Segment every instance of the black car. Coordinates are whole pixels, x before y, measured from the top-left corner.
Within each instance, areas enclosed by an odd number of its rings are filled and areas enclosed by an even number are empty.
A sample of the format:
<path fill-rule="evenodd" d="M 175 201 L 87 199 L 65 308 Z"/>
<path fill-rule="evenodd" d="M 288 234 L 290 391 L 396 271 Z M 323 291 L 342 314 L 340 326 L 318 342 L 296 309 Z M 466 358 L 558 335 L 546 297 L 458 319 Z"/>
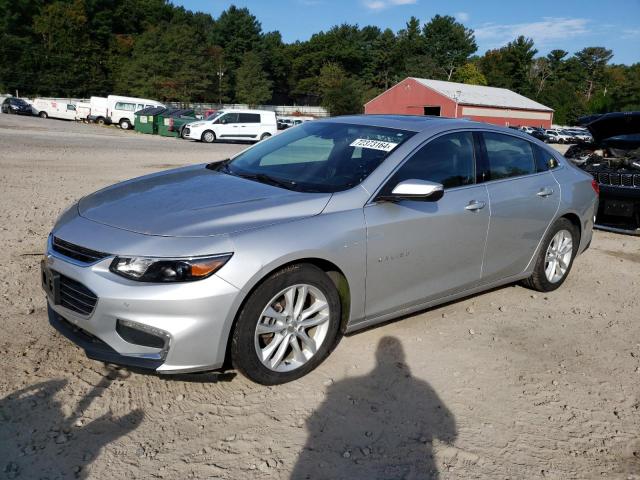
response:
<path fill-rule="evenodd" d="M 9 114 L 33 115 L 33 113 L 31 105 L 21 98 L 9 97 L 3 101 L 1 108 L 2 113 Z"/>
<path fill-rule="evenodd" d="M 596 227 L 610 231 L 640 235 L 640 112 L 616 112 L 599 115 L 593 115 L 579 119 L 579 123 L 587 128 L 593 136 L 593 143 L 580 143 L 569 148 L 564 156 L 592 175 L 600 187 L 600 201 L 596 221 Z"/>
<path fill-rule="evenodd" d="M 534 129 L 527 133 L 535 138 L 536 138 L 542 141 L 547 141 L 548 137 L 544 130 L 545 129 L 541 129 L 535 128 Z"/>

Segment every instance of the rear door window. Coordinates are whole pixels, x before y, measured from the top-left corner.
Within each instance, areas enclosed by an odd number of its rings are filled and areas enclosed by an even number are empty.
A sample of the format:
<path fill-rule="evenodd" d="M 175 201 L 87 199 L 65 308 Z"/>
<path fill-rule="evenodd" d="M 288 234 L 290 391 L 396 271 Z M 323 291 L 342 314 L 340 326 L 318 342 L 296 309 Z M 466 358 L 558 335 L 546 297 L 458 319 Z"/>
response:
<path fill-rule="evenodd" d="M 537 171 L 541 172 L 556 168 L 559 164 L 553 155 L 544 149 L 536 145 L 532 145 L 535 155 Z"/>
<path fill-rule="evenodd" d="M 241 123 L 259 123 L 261 122 L 260 118 L 260 114 L 248 113 L 240 113 L 239 116 L 238 122 Z"/>
<path fill-rule="evenodd" d="M 526 175 L 536 173 L 536 164 L 533 153 L 532 146 L 528 141 L 508 135 L 490 132 L 484 132 L 483 135 L 487 158 L 489 164 L 490 180 L 495 180 Z"/>

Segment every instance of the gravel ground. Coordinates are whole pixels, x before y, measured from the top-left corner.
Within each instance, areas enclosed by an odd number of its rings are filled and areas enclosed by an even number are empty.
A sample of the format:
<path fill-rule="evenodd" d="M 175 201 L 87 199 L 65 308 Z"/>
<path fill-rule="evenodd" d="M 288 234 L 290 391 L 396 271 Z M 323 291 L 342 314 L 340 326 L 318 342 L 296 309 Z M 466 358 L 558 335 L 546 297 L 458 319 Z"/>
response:
<path fill-rule="evenodd" d="M 306 378 L 280 387 L 260 387 L 232 373 L 164 377 L 109 367 L 85 358 L 82 351 L 53 331 L 47 323 L 44 297 L 39 286 L 39 260 L 47 235 L 57 215 L 78 197 L 117 181 L 171 167 L 224 158 L 246 146 L 227 144 L 207 145 L 124 132 L 120 129 L 0 115 L 0 240 L 1 316 L 0 364 L 0 478 L 219 478 L 408 479 L 437 478 L 640 478 L 640 238 L 596 232 L 591 249 L 576 260 L 572 273 L 562 288 L 547 296 L 513 285 L 436 308 L 344 338 L 326 362 Z"/>

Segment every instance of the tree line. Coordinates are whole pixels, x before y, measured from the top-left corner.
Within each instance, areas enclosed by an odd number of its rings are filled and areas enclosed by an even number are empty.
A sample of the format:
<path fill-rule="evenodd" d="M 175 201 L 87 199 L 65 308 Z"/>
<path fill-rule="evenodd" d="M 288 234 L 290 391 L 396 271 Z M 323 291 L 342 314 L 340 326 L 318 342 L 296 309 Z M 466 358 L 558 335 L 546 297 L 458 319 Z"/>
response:
<path fill-rule="evenodd" d="M 601 46 L 588 47 L 574 53 L 556 49 L 541 57 L 532 40 L 521 36 L 501 48 L 490 50 L 479 57 L 473 30 L 449 16 L 436 15 L 424 24 L 412 16 L 400 31 L 346 24 L 313 34 L 309 40 L 284 43 L 279 32 L 264 32 L 258 19 L 246 8 L 229 7 L 218 18 L 172 5 L 168 0 L 0 0 L 0 91 L 19 91 L 22 96 L 87 97 L 93 95 L 124 94 L 178 102 L 225 102 L 324 105 L 334 114 L 361 112 L 364 103 L 407 76 L 447 80 L 511 89 L 555 109 L 555 122 L 563 124 L 589 113 L 640 109 L 640 62 L 629 66 L 612 64 L 612 51 Z"/>

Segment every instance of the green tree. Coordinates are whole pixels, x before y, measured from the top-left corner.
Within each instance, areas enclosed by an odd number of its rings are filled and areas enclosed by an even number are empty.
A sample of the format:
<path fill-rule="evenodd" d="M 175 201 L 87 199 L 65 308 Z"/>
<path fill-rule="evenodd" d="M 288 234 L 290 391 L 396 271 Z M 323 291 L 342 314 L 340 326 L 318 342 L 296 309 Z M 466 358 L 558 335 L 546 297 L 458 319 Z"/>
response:
<path fill-rule="evenodd" d="M 244 54 L 242 62 L 236 73 L 237 83 L 237 90 L 236 95 L 238 100 L 249 105 L 260 105 L 272 98 L 272 83 L 267 77 L 263 69 L 259 56 L 251 51 Z"/>
<path fill-rule="evenodd" d="M 362 87 L 356 79 L 348 76 L 341 66 L 335 63 L 328 63 L 322 67 L 318 81 L 319 87 L 322 97 L 322 104 L 333 116 L 357 113 L 362 112 L 363 102 Z"/>
<path fill-rule="evenodd" d="M 588 47 L 576 53 L 576 58 L 584 70 L 585 74 L 585 84 L 586 82 L 585 94 L 586 100 L 589 101 L 597 85 L 603 78 L 605 67 L 613 56 L 612 51 L 603 47 Z"/>
<path fill-rule="evenodd" d="M 456 69 L 465 64 L 468 58 L 477 51 L 477 45 L 475 39 L 473 30 L 467 28 L 450 16 L 444 16 L 436 15 L 424 26 L 423 31 L 424 41 L 426 48 L 426 54 L 429 55 L 442 71 L 446 80 L 451 80 Z"/>
<path fill-rule="evenodd" d="M 478 85 L 487 85 L 487 80 L 478 67 L 475 63 L 470 62 L 463 65 L 456 70 L 454 76 L 453 80 L 459 82 L 467 84 Z"/>

